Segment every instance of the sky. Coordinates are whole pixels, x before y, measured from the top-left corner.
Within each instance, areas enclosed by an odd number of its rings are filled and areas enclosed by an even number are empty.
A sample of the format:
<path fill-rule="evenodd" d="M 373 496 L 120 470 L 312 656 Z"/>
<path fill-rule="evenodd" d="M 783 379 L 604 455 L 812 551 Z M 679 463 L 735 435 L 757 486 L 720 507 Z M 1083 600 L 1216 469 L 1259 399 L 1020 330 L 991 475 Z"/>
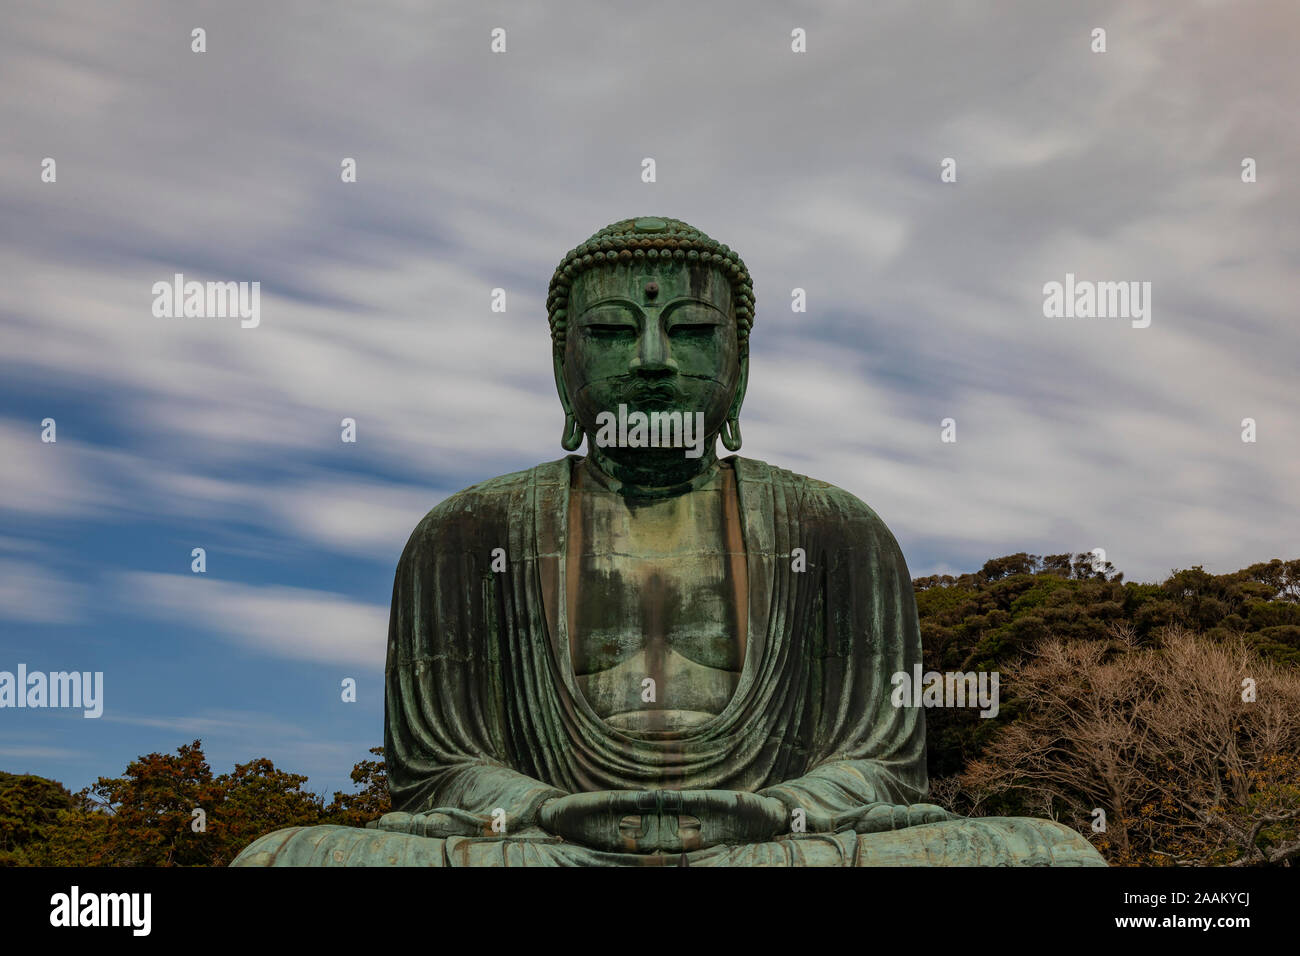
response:
<path fill-rule="evenodd" d="M 783 2 L 658 3 L 4 2 L 0 23 L 0 410 L 0 669 L 103 671 L 105 712 L 0 709 L 0 769 L 53 776 L 75 790 L 145 754 L 200 739 L 216 772 L 263 755 L 323 792 L 350 788 L 349 769 L 382 741 L 384 647 L 393 571 L 408 534 L 427 511 L 458 488 L 563 456 L 545 313 L 546 283 L 561 256 L 606 224 L 634 216 L 680 217 L 740 252 L 754 278 L 756 305 L 741 454 L 837 484 L 875 508 L 899 540 L 913 576 L 970 571 L 999 554 L 1102 550 L 1127 579 L 1155 581 L 1194 564 L 1217 573 L 1300 554 L 1297 283 L 1300 7 L 1291 2 Z M 155 316 L 153 285 L 178 273 L 193 281 L 260 282 L 260 319 Z M 1045 283 L 1085 280 L 1150 283 L 1150 322 L 1044 315 Z M 205 549 L 206 572 L 191 572 L 193 548 Z M 356 421 L 356 442 L 341 441 L 343 418 Z M 357 701 L 342 701 L 343 679 L 356 680 Z M 343 182 L 343 159 L 356 160 L 356 182 Z"/>

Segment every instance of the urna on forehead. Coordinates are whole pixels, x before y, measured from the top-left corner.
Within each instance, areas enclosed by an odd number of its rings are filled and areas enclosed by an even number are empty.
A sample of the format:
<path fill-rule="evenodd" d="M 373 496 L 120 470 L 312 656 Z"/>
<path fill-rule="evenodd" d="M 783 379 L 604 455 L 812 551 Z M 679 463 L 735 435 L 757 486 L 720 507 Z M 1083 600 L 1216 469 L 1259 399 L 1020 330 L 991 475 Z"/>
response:
<path fill-rule="evenodd" d="M 657 217 L 641 217 L 616 222 L 598 231 L 588 240 L 568 252 L 556 268 L 550 284 L 547 303 L 548 318 L 557 354 L 563 354 L 571 307 L 570 294 L 581 278 L 589 272 L 619 271 L 626 266 L 631 271 L 624 281 L 629 292 L 637 276 L 672 274 L 704 291 L 716 272 L 730 285 L 731 307 L 735 317 L 742 355 L 746 353 L 748 334 L 753 322 L 755 302 L 751 276 L 737 252 L 681 220 Z"/>
<path fill-rule="evenodd" d="M 661 306 L 685 298 L 707 302 L 729 314 L 732 301 L 732 284 L 722 271 L 712 265 L 661 260 L 653 263 L 619 263 L 592 268 L 575 278 L 570 291 L 570 313 L 577 317 L 596 304 L 613 299 L 630 301 L 642 307 Z"/>

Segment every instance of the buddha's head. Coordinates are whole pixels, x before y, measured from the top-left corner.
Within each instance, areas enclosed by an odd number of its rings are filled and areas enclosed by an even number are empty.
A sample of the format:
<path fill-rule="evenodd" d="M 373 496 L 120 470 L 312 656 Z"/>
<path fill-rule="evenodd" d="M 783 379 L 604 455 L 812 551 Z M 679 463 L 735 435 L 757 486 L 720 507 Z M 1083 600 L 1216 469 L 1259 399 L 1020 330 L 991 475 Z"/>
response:
<path fill-rule="evenodd" d="M 702 414 L 705 453 L 703 464 L 711 460 L 717 436 L 733 451 L 740 447 L 738 419 L 748 375 L 748 337 L 755 302 L 749 276 L 738 254 L 679 220 L 645 217 L 612 224 L 569 253 L 554 272 L 548 300 L 557 388 L 566 416 L 564 448 L 575 451 L 586 434 L 590 450 L 647 479 L 647 473 L 663 476 L 666 484 L 692 466 L 679 448 L 594 446 L 602 412 L 617 416 L 622 405 L 629 412 Z"/>

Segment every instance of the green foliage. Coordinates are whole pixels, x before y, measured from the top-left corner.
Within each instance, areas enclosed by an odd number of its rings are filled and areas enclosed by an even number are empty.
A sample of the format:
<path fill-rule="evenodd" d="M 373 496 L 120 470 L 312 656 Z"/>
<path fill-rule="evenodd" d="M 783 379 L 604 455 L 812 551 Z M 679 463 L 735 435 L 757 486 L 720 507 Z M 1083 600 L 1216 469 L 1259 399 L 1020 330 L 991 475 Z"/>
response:
<path fill-rule="evenodd" d="M 1045 639 L 1103 641 L 1122 649 L 1149 645 L 1161 629 L 1183 625 L 1218 641 L 1240 634 L 1267 660 L 1300 667 L 1300 560 L 1263 562 L 1230 574 L 1212 575 L 1199 566 L 1174 572 L 1161 584 L 1125 582 L 1110 564 L 1094 571 L 1092 554 L 1035 555 L 1019 553 L 989 560 L 979 571 L 958 576 L 942 575 L 914 579 L 922 637 L 924 668 L 937 671 L 1003 671 Z M 1003 686 L 1000 716 L 986 720 L 970 709 L 935 708 L 926 713 L 929 773 L 933 777 L 957 774 L 981 752 L 998 727 L 1016 719 L 1015 687 Z"/>
<path fill-rule="evenodd" d="M 280 770 L 266 757 L 236 765 L 232 772 L 214 776 L 204 756 L 201 741 L 196 740 L 171 754 L 147 754 L 130 763 L 121 778 L 99 778 L 95 785 L 73 796 L 57 782 L 38 777 L 0 773 L 0 865 L 127 866 L 225 866 L 254 838 L 281 828 L 332 823 L 361 827 L 389 810 L 383 759 L 360 761 L 352 771 L 352 779 L 363 787 L 358 794 L 335 793 L 331 804 L 303 788 L 308 777 Z M 370 751 L 382 758 L 382 747 Z"/>
<path fill-rule="evenodd" d="M 29 862 L 28 849 L 34 845 L 42 843 L 59 827 L 61 816 L 74 807 L 74 797 L 62 785 L 54 781 L 31 775 L 18 775 L 0 772 L 0 865 L 19 865 Z"/>

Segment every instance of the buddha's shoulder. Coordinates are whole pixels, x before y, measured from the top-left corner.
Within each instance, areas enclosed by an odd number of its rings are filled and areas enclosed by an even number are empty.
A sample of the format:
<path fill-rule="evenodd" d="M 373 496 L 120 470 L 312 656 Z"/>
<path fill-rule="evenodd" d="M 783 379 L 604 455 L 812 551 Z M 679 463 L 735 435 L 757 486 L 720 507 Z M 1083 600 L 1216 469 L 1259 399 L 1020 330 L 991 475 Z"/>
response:
<path fill-rule="evenodd" d="M 869 532 L 893 543 L 893 536 L 884 521 L 874 509 L 852 493 L 831 483 L 794 472 L 759 460 L 735 457 L 731 460 L 741 481 L 771 485 L 774 490 L 780 490 L 787 507 L 796 507 L 803 521 L 821 521 L 851 533 Z"/>
<path fill-rule="evenodd" d="M 560 487 L 568 481 L 569 461 L 565 458 L 488 479 L 450 495 L 433 507 L 415 527 L 412 537 L 425 537 L 456 528 L 464 528 L 466 523 L 489 526 L 509 519 L 523 507 L 531 489 Z"/>

